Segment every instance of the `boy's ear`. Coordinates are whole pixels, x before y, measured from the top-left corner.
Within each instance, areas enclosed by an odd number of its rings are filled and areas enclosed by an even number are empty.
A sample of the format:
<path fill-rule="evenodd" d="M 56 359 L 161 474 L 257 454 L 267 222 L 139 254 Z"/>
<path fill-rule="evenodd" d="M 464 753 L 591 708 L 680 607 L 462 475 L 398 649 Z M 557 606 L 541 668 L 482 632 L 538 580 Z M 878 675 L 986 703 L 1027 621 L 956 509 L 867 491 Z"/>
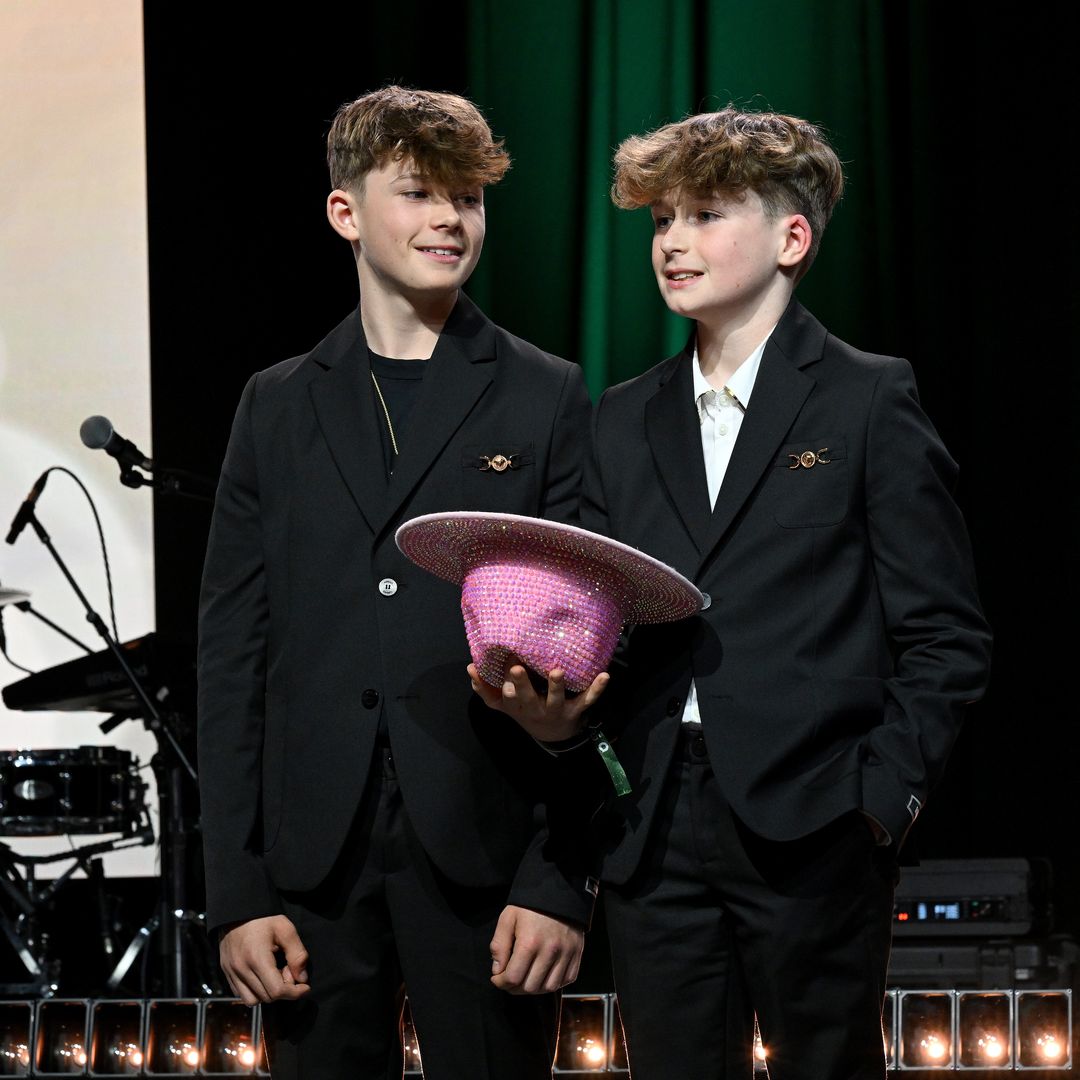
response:
<path fill-rule="evenodd" d="M 812 240 L 812 231 L 808 220 L 801 214 L 795 214 L 784 218 L 785 229 L 783 237 L 783 242 L 779 258 L 779 266 L 784 267 L 794 267 L 808 255 Z"/>
<path fill-rule="evenodd" d="M 327 199 L 326 210 L 329 223 L 336 232 L 345 239 L 355 243 L 359 238 L 359 232 L 357 220 L 357 209 L 358 205 L 356 197 L 349 192 L 342 189 L 333 189 Z"/>

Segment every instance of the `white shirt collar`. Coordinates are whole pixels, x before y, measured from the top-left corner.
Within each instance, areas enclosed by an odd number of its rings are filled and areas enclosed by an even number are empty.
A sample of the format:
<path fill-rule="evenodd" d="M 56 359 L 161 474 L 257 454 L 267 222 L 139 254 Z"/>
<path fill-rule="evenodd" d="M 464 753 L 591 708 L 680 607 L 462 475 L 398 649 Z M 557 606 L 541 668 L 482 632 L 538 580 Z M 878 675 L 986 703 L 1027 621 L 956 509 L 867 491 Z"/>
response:
<path fill-rule="evenodd" d="M 765 347 L 775 327 L 775 325 L 758 345 L 739 366 L 726 383 L 727 387 L 744 408 L 748 406 L 758 372 Z M 701 372 L 696 343 L 695 343 L 692 368 L 693 378 L 693 393 L 695 402 L 699 400 L 702 394 L 714 388 Z"/>

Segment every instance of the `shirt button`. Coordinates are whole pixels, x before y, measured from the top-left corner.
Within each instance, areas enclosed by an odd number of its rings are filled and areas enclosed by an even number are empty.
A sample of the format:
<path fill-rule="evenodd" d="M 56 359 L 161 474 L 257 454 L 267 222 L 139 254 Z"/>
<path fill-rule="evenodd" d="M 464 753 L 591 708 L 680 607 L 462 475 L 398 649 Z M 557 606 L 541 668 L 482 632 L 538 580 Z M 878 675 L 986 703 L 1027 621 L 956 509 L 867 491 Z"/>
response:
<path fill-rule="evenodd" d="M 702 592 L 702 601 L 701 610 L 708 610 L 712 605 L 712 599 L 710 594 Z"/>
<path fill-rule="evenodd" d="M 368 709 L 373 709 L 378 705 L 380 697 L 378 692 L 375 689 L 369 688 L 364 690 L 361 696 L 361 702 L 364 707 Z"/>
<path fill-rule="evenodd" d="M 682 706 L 682 701 L 676 698 L 671 698 L 667 704 L 667 714 L 673 717 L 679 714 Z"/>
<path fill-rule="evenodd" d="M 721 435 L 726 435 L 728 431 L 728 428 L 726 424 L 720 424 L 718 430 Z"/>
<path fill-rule="evenodd" d="M 385 596 L 391 596 L 395 595 L 398 589 L 398 583 L 392 578 L 384 578 L 378 584 L 378 589 L 381 594 Z"/>

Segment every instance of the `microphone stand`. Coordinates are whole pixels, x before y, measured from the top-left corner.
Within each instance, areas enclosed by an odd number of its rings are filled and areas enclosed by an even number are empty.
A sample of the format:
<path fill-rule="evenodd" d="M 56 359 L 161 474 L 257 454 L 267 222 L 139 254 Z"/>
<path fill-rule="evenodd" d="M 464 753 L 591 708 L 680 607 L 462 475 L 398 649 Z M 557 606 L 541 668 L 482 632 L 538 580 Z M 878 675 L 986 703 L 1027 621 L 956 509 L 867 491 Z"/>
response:
<path fill-rule="evenodd" d="M 76 645 L 87 654 L 91 654 L 95 651 L 70 633 L 32 607 L 29 600 L 18 601 L 12 605 L 17 609 L 34 617 Z"/>
<path fill-rule="evenodd" d="M 114 973 L 112 985 L 117 983 L 154 928 L 162 932 L 163 992 L 165 996 L 180 997 L 186 993 L 187 965 L 184 947 L 185 924 L 196 918 L 187 908 L 184 874 L 188 833 L 183 818 L 181 769 L 197 784 L 197 772 L 181 746 L 172 724 L 155 705 L 129 665 L 119 645 L 111 636 L 105 623 L 93 608 L 56 549 L 33 509 L 29 507 L 27 520 L 62 572 L 83 605 L 87 619 L 104 641 L 132 687 L 141 706 L 145 725 L 158 737 L 159 751 L 153 762 L 161 812 L 161 861 L 163 888 L 159 911 L 139 933 Z M 165 765 L 162 751 L 166 751 L 171 764 Z"/>
<path fill-rule="evenodd" d="M 161 493 L 183 497 L 209 503 L 213 503 L 215 492 L 215 484 L 206 478 L 184 470 L 171 470 L 154 466 L 153 475 L 148 477 L 134 467 L 121 465 L 120 478 L 121 483 L 132 488 L 148 486 Z"/>

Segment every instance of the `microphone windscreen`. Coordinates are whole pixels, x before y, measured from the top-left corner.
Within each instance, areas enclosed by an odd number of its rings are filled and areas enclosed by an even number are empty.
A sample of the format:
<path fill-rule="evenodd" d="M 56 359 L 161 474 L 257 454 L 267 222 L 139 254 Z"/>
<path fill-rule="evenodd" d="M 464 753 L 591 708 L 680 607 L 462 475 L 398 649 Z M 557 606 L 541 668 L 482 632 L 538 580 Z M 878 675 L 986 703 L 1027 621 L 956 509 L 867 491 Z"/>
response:
<path fill-rule="evenodd" d="M 80 437 L 85 446 L 92 449 L 99 449 L 104 447 L 115 432 L 111 422 L 103 416 L 95 415 L 84 420 L 80 427 Z"/>

